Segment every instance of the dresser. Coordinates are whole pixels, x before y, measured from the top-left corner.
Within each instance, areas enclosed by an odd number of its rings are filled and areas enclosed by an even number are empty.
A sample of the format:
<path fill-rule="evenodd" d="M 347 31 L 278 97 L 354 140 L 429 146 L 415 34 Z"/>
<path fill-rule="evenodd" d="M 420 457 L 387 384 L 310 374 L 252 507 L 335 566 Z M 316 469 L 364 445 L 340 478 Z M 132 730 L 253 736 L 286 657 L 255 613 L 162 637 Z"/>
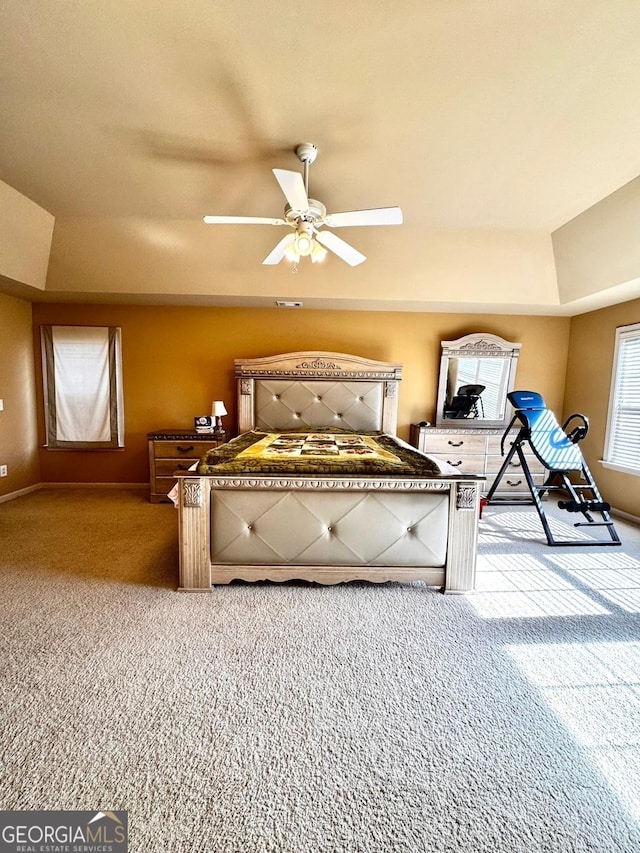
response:
<path fill-rule="evenodd" d="M 178 470 L 187 470 L 204 455 L 206 451 L 223 443 L 226 439 L 189 430 L 170 429 L 148 433 L 150 480 L 150 502 L 170 502 L 167 494 L 176 483 L 173 473 Z"/>
<path fill-rule="evenodd" d="M 493 483 L 504 461 L 504 457 L 501 453 L 501 446 L 504 430 L 492 429 L 455 428 L 411 425 L 410 436 L 410 443 L 421 451 L 437 457 L 456 467 L 461 473 L 484 475 L 486 479 L 482 492 L 486 495 Z M 516 500 L 530 494 L 521 464 L 515 453 L 495 493 L 496 497 L 504 498 L 512 495 Z M 542 484 L 546 476 L 546 469 L 528 447 L 524 445 L 525 456 L 535 484 Z M 510 434 L 515 438 L 519 430 L 515 429 Z M 510 447 L 505 439 L 505 455 Z"/>

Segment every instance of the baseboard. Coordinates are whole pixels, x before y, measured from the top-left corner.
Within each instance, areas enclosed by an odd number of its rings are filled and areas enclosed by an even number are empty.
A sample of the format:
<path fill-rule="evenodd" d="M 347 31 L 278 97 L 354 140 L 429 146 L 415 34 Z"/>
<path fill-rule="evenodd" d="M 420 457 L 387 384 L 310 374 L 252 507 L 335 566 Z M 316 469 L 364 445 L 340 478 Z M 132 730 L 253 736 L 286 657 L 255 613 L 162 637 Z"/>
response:
<path fill-rule="evenodd" d="M 617 509 L 612 507 L 611 512 L 611 516 L 618 517 L 630 523 L 640 526 L 640 517 L 631 514 Z"/>
<path fill-rule="evenodd" d="M 40 483 L 0 496 L 0 504 L 7 502 L 45 488 L 63 489 L 76 488 L 128 489 L 139 490 L 149 490 L 151 484 L 147 483 L 82 483 L 53 482 L 49 483 Z"/>
<path fill-rule="evenodd" d="M 77 483 L 69 482 L 48 482 L 39 484 L 39 488 L 52 488 L 61 489 L 78 488 L 127 489 L 132 489 L 137 490 L 150 488 L 150 483 L 125 483 L 81 482 Z"/>
<path fill-rule="evenodd" d="M 41 488 L 41 484 L 34 484 L 34 485 L 0 496 L 0 504 L 20 497 L 38 490 Z"/>

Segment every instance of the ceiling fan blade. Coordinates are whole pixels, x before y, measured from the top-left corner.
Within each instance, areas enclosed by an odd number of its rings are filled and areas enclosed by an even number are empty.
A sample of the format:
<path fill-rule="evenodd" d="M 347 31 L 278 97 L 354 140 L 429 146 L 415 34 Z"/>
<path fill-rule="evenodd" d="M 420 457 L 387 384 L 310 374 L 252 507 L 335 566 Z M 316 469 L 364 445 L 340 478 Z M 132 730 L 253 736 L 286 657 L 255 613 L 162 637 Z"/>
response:
<path fill-rule="evenodd" d="M 309 203 L 303 179 L 301 173 L 278 169 L 272 169 L 273 173 L 281 188 L 291 208 L 296 211 L 305 212 L 309 209 Z"/>
<path fill-rule="evenodd" d="M 325 216 L 325 224 L 331 227 L 377 225 L 389 225 L 402 224 L 403 220 L 402 212 L 399 207 L 388 207 L 384 208 L 380 208 L 329 214 Z"/>
<path fill-rule="evenodd" d="M 325 231 L 315 233 L 315 239 L 351 266 L 355 266 L 365 261 L 366 257 L 339 237 L 331 232 Z"/>
<path fill-rule="evenodd" d="M 208 215 L 203 217 L 203 221 L 207 224 L 261 224 L 282 225 L 287 224 L 285 220 L 276 218 L 258 217 L 215 215 Z"/>
<path fill-rule="evenodd" d="M 274 248 L 262 262 L 264 265 L 274 265 L 279 263 L 285 255 L 286 251 L 295 239 L 296 235 L 293 231 L 286 235 Z"/>

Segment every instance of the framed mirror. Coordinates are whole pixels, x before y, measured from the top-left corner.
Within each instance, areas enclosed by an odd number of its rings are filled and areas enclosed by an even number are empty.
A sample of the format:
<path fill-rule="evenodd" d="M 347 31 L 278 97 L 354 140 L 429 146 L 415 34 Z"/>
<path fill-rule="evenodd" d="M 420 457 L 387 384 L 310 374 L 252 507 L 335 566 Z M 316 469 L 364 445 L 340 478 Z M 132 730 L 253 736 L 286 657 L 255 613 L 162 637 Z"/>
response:
<path fill-rule="evenodd" d="M 495 335 L 478 333 L 466 335 L 456 340 L 441 342 L 442 349 L 435 425 L 443 427 L 468 428 L 498 428 L 507 426 L 511 417 L 511 408 L 506 395 L 513 389 L 521 344 L 509 342 Z"/>

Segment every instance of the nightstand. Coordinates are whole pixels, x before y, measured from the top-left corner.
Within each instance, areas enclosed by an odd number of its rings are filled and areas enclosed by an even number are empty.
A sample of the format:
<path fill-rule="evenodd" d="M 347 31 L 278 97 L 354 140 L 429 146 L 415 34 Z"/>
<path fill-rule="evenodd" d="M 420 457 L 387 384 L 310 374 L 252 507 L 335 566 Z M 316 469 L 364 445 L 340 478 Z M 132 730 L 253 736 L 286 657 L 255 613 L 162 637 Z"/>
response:
<path fill-rule="evenodd" d="M 148 433 L 150 480 L 150 502 L 171 502 L 167 495 L 177 481 L 173 476 L 175 471 L 188 469 L 210 449 L 226 442 L 226 435 L 222 437 L 212 434 L 198 433 L 193 430 L 168 429 Z"/>

